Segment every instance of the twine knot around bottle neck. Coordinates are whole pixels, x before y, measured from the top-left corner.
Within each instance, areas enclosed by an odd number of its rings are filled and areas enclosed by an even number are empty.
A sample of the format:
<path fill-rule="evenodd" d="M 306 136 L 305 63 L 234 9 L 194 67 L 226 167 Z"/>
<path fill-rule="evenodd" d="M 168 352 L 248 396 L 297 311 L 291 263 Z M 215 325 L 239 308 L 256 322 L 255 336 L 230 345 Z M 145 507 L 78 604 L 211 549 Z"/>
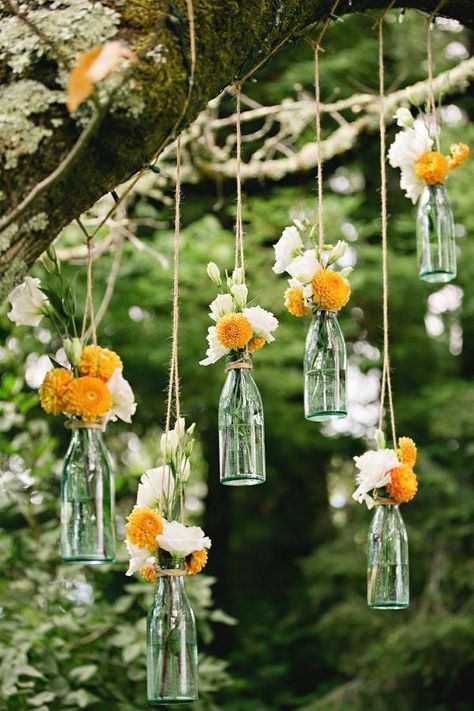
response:
<path fill-rule="evenodd" d="M 373 497 L 374 503 L 375 505 L 379 505 L 388 506 L 392 505 L 394 506 L 398 505 L 396 501 L 388 497 L 384 497 L 376 495 Z"/>
<path fill-rule="evenodd" d="M 233 362 L 227 363 L 225 367 L 225 372 L 228 372 L 232 370 L 246 369 L 253 370 L 253 364 L 247 360 L 241 359 Z"/>
<path fill-rule="evenodd" d="M 66 420 L 64 425 L 66 429 L 70 430 L 87 429 L 92 429 L 104 432 L 106 428 L 106 424 L 103 422 L 92 421 L 76 420 Z"/>
<path fill-rule="evenodd" d="M 183 568 L 173 568 L 167 569 L 169 568 L 162 569 L 158 568 L 156 572 L 157 578 L 162 577 L 184 577 L 188 575 L 187 570 Z"/>

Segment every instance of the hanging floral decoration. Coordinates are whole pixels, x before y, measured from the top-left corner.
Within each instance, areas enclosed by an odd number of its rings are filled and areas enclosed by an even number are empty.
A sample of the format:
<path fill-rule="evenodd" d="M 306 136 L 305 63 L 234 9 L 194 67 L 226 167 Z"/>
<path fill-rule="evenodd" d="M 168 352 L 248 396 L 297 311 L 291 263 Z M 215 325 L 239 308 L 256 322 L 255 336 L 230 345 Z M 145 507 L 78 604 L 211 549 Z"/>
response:
<path fill-rule="evenodd" d="M 431 115 L 421 114 L 416 119 L 408 108 L 400 108 L 394 116 L 398 124 L 403 130 L 398 132 L 388 152 L 388 159 L 393 168 L 399 168 L 401 173 L 400 184 L 406 195 L 415 204 L 420 197 L 425 186 L 431 186 L 444 183 L 450 173 L 461 165 L 466 159 L 471 151 L 466 143 L 455 143 L 450 146 L 448 156 L 437 150 L 433 150 L 437 138 L 433 134 L 433 122 L 437 120 Z"/>
<path fill-rule="evenodd" d="M 225 289 L 211 302 L 209 315 L 215 325 L 208 328 L 206 358 L 200 361 L 200 365 L 209 365 L 230 354 L 238 354 L 251 353 L 262 348 L 275 340 L 273 334 L 278 326 L 278 321 L 271 312 L 257 305 L 248 307 L 248 288 L 244 281 L 243 269 L 237 266 L 230 277 L 226 272 Z M 214 285 L 218 287 L 223 286 L 220 270 L 216 263 L 210 262 L 207 268 L 208 275 Z"/>
<path fill-rule="evenodd" d="M 313 239 L 316 227 L 309 228 L 309 221 L 298 222 L 284 230 L 280 239 L 274 246 L 275 254 L 274 272 L 280 274 L 285 272 L 290 275 L 289 284 L 284 296 L 285 306 L 292 316 L 301 317 L 319 310 L 339 311 L 348 303 L 351 293 L 350 283 L 347 278 L 353 270 L 351 266 L 336 271 L 337 262 L 344 257 L 348 246 L 346 242 L 341 240 L 334 246 L 327 244 L 305 248 L 304 237 L 309 233 L 309 242 Z"/>
<path fill-rule="evenodd" d="M 162 435 L 160 447 L 164 464 L 148 471 L 142 476 L 138 488 L 136 504 L 127 518 L 125 543 L 129 554 L 129 567 L 126 574 L 130 576 L 136 572 L 149 582 L 156 581 L 158 572 L 161 568 L 168 569 L 173 565 L 182 565 L 188 575 L 198 574 L 207 564 L 207 551 L 211 546 L 211 541 L 198 526 L 185 526 L 181 521 L 181 506 L 186 485 L 191 474 L 190 459 L 194 442 L 193 434 L 195 425 L 186 428 L 184 418 L 178 418 L 172 430 Z"/>

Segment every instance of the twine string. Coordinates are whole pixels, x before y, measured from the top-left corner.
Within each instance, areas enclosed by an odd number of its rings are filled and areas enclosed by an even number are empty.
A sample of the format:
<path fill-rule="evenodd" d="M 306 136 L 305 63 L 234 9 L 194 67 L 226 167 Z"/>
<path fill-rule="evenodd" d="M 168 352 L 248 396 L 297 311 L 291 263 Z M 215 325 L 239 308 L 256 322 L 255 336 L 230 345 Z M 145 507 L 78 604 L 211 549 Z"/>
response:
<path fill-rule="evenodd" d="M 157 569 L 156 572 L 157 577 L 183 577 L 188 575 L 187 571 L 182 569 Z"/>
<path fill-rule="evenodd" d="M 380 404 L 379 426 L 381 430 L 384 415 L 385 397 L 385 391 L 387 392 L 389 408 L 392 438 L 394 448 L 396 444 L 396 430 L 390 367 L 389 344 L 388 275 L 388 241 L 387 237 L 388 231 L 387 188 L 386 163 L 386 152 L 385 107 L 385 87 L 383 17 L 377 21 L 379 46 L 378 56 L 379 72 L 379 117 L 380 151 L 381 199 L 381 222 L 382 256 L 383 306 L 383 363 Z"/>
<path fill-rule="evenodd" d="M 244 236 L 242 213 L 242 203 L 241 156 L 242 147 L 241 128 L 241 83 L 235 84 L 236 96 L 236 211 L 235 234 L 235 267 L 242 269 L 243 279 L 245 282 Z"/>
<path fill-rule="evenodd" d="M 66 429 L 70 430 L 81 429 L 97 429 L 95 430 L 106 431 L 105 423 L 93 421 L 73 420 L 67 419 L 64 425 Z"/>
<path fill-rule="evenodd" d="M 429 111 L 432 116 L 432 122 L 436 146 L 436 150 L 440 153 L 440 136 L 436 107 L 436 103 L 433 86 L 433 64 L 432 41 L 432 17 L 431 15 L 427 22 L 426 26 L 427 38 L 427 53 L 428 75 L 428 101 Z"/>
<path fill-rule="evenodd" d="M 94 346 L 97 346 L 97 339 L 95 311 L 93 301 L 93 237 L 95 236 L 90 234 L 83 224 L 80 218 L 77 218 L 76 221 L 86 238 L 87 259 L 86 276 L 86 292 L 81 332 L 81 341 L 83 345 L 87 339 L 87 331 L 88 319 L 90 322 L 90 330 Z"/>
<path fill-rule="evenodd" d="M 253 369 L 253 364 L 243 359 L 227 364 L 225 367 L 225 372 L 228 372 L 232 370 L 243 369 L 249 369 L 249 370 Z"/>

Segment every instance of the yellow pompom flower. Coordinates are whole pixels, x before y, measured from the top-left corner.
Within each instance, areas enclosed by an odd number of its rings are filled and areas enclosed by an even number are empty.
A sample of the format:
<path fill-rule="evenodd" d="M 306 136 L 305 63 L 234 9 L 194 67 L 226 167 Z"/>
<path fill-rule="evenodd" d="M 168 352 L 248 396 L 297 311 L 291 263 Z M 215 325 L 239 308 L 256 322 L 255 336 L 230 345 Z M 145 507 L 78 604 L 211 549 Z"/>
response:
<path fill-rule="evenodd" d="M 157 573 L 155 568 L 150 566 L 149 567 L 145 567 L 138 570 L 138 572 L 141 576 L 142 578 L 148 582 L 152 583 L 156 582 L 157 578 Z"/>
<path fill-rule="evenodd" d="M 434 185 L 443 182 L 447 175 L 449 168 L 448 159 L 440 153 L 436 151 L 431 151 L 422 155 L 415 163 L 415 174 L 418 179 L 423 181 L 428 185 Z"/>
<path fill-rule="evenodd" d="M 315 274 L 312 280 L 312 288 L 314 301 L 319 308 L 324 310 L 339 311 L 349 300 L 351 293 L 351 288 L 347 281 L 338 273 L 328 269 L 322 269 Z"/>
<path fill-rule="evenodd" d="M 296 317 L 302 317 L 307 314 L 308 310 L 305 306 L 304 301 L 302 288 L 298 287 L 290 287 L 285 292 L 284 296 L 285 302 L 285 306 L 290 314 Z"/>
<path fill-rule="evenodd" d="M 201 549 L 203 550 L 194 551 L 186 562 L 187 575 L 194 575 L 199 573 L 206 566 L 208 558 L 208 553 L 206 549 Z"/>
<path fill-rule="evenodd" d="M 242 313 L 232 313 L 224 315 L 220 318 L 216 325 L 216 337 L 220 344 L 231 350 L 236 350 L 244 348 L 248 343 L 252 337 L 253 333 L 253 329 L 248 319 Z"/>
<path fill-rule="evenodd" d="M 105 415 L 112 405 L 112 397 L 104 382 L 96 377 L 84 376 L 72 380 L 64 396 L 64 410 L 67 414 L 81 417 L 85 421 L 97 419 Z"/>
<path fill-rule="evenodd" d="M 470 149 L 468 145 L 463 143 L 457 143 L 450 146 L 450 155 L 447 159 L 449 169 L 451 170 L 456 168 L 463 163 L 470 153 Z"/>
<path fill-rule="evenodd" d="M 414 498 L 418 487 L 417 478 L 413 470 L 408 466 L 402 463 L 401 465 L 390 470 L 391 480 L 386 486 L 388 495 L 392 499 L 398 504 L 405 503 Z"/>
<path fill-rule="evenodd" d="M 39 395 L 40 403 L 44 411 L 50 414 L 57 415 L 64 411 L 65 407 L 65 396 L 70 385 L 74 378 L 71 371 L 64 368 L 54 368 L 47 373 L 38 391 Z"/>
<path fill-rule="evenodd" d="M 159 513 L 148 507 L 136 507 L 127 518 L 127 523 L 125 528 L 127 540 L 132 544 L 150 551 L 156 551 L 159 546 L 155 537 L 163 532 L 163 520 Z"/>
<path fill-rule="evenodd" d="M 114 351 L 98 346 L 91 345 L 86 347 L 82 350 L 81 359 L 79 365 L 79 371 L 81 375 L 97 377 L 104 381 L 108 381 L 116 369 L 123 370 L 123 365 L 121 359 Z"/>
<path fill-rule="evenodd" d="M 408 437 L 400 437 L 398 441 L 399 446 L 397 450 L 397 454 L 402 464 L 406 465 L 411 468 L 415 466 L 417 455 L 417 449 L 416 445 L 412 439 Z"/>
<path fill-rule="evenodd" d="M 253 336 L 249 342 L 248 344 L 248 348 L 249 352 L 251 352 L 262 349 L 265 346 L 266 342 L 265 338 L 261 336 Z"/>

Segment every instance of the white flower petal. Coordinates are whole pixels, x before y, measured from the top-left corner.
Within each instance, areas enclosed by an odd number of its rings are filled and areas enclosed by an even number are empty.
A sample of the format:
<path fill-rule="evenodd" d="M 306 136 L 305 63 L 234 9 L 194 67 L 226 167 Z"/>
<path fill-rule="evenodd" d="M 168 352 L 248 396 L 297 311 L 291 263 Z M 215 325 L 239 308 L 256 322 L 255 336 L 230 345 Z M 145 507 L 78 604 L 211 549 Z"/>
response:
<path fill-rule="evenodd" d="M 274 245 L 275 255 L 275 263 L 272 270 L 277 274 L 285 272 L 294 258 L 300 254 L 303 248 L 303 242 L 298 230 L 294 225 L 289 227 L 285 228 L 279 241 Z"/>
<path fill-rule="evenodd" d="M 293 277 L 304 284 L 307 284 L 311 282 L 314 274 L 322 268 L 321 264 L 317 261 L 315 250 L 311 249 L 312 250 L 307 250 L 301 255 L 296 257 L 287 267 L 287 272 Z"/>
<path fill-rule="evenodd" d="M 200 365 L 206 366 L 215 363 L 221 358 L 229 353 L 231 350 L 226 348 L 219 343 L 216 336 L 216 328 L 212 326 L 208 328 L 208 333 L 207 338 L 208 344 L 208 348 L 206 352 L 206 358 L 200 361 Z"/>
<path fill-rule="evenodd" d="M 22 283 L 13 289 L 7 297 L 10 302 L 12 307 L 8 314 L 8 318 L 17 325 L 38 326 L 44 316 L 43 312 L 49 302 L 47 298 L 40 289 L 40 279 L 27 276 Z"/>
<path fill-rule="evenodd" d="M 111 377 L 107 382 L 107 387 L 112 397 L 112 407 L 109 413 L 109 419 L 114 421 L 118 418 L 125 422 L 130 423 L 133 415 L 135 414 L 137 405 L 134 400 L 134 393 L 128 381 L 123 377 L 122 373 L 119 369 L 115 369 Z"/>
<path fill-rule="evenodd" d="M 160 500 L 164 497 L 168 498 L 172 496 L 174 491 L 175 485 L 174 479 L 169 466 L 161 466 L 148 470 L 142 476 L 138 488 L 136 505 L 139 507 L 146 507 L 155 508 Z"/>
<path fill-rule="evenodd" d="M 169 522 L 163 519 L 163 532 L 157 536 L 157 541 L 161 549 L 170 553 L 173 557 L 180 558 L 184 558 L 194 552 L 202 549 L 211 547 L 211 540 L 205 536 L 204 532 L 200 527 L 192 526 L 186 526 L 177 521 Z"/>
<path fill-rule="evenodd" d="M 278 321 L 272 313 L 259 306 L 244 309 L 243 314 L 249 319 L 255 335 L 263 337 L 269 343 L 275 340 L 272 334 L 278 326 Z"/>

